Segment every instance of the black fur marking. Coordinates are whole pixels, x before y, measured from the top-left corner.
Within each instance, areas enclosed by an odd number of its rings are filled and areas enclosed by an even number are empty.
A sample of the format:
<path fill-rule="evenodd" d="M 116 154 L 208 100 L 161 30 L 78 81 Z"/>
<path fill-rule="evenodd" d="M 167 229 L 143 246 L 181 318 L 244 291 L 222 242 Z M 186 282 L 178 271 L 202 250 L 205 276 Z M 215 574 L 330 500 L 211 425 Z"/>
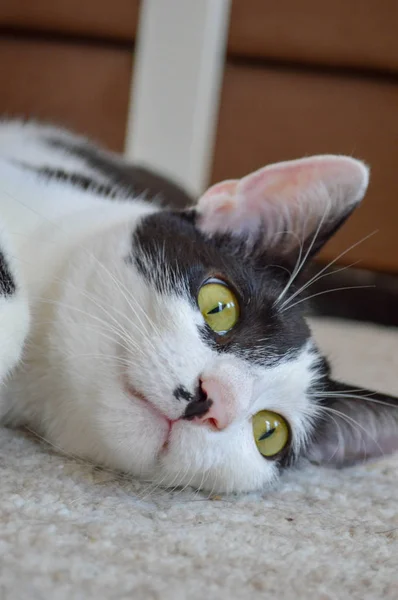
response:
<path fill-rule="evenodd" d="M 310 336 L 310 332 L 303 317 L 302 305 L 286 311 L 281 315 L 273 305 L 286 283 L 286 272 L 272 265 L 278 264 L 277 258 L 266 253 L 247 256 L 241 241 L 229 236 L 207 238 L 196 228 L 192 211 L 185 213 L 163 211 L 146 217 L 133 235 L 133 248 L 129 260 L 134 263 L 145 278 L 161 293 L 177 293 L 187 298 L 197 308 L 197 296 L 201 285 L 210 277 L 218 277 L 227 281 L 232 288 L 240 304 L 240 319 L 233 329 L 223 336 L 218 336 L 204 323 L 200 330 L 203 340 L 220 352 L 231 352 L 254 363 L 268 366 L 288 356 L 294 356 L 303 346 Z"/>
<path fill-rule="evenodd" d="M 178 386 L 173 392 L 173 396 L 178 400 L 186 400 L 184 401 L 190 402 L 194 400 L 194 395 L 187 390 L 184 386 Z"/>
<path fill-rule="evenodd" d="M 181 209 L 193 205 L 193 199 L 182 187 L 176 184 L 169 179 L 140 166 L 132 166 L 119 155 L 103 150 L 88 142 L 73 141 L 61 138 L 52 138 L 47 140 L 48 144 L 55 148 L 59 148 L 83 160 L 86 165 L 95 170 L 108 180 L 111 189 L 118 189 L 124 192 L 125 196 L 137 196 L 142 195 L 147 201 L 154 201 L 161 206 L 167 206 L 176 209 Z"/>
<path fill-rule="evenodd" d="M 16 290 L 16 284 L 9 269 L 7 262 L 4 255 L 0 249 L 0 295 L 5 296 L 11 296 L 15 294 Z"/>
<path fill-rule="evenodd" d="M 120 196 L 119 190 L 114 186 L 102 183 L 88 176 L 78 173 L 65 171 L 59 168 L 45 167 L 36 167 L 22 163 L 18 163 L 24 168 L 37 173 L 49 179 L 51 179 L 78 187 L 84 190 L 89 190 L 94 192 L 99 195 L 106 197 L 113 197 Z"/>

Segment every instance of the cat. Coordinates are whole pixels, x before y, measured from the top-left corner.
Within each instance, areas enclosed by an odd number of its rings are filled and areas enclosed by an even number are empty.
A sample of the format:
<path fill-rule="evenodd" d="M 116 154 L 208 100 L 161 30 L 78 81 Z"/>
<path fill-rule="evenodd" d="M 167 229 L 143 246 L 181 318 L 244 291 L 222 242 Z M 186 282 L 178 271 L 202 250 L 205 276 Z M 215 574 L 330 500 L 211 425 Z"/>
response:
<path fill-rule="evenodd" d="M 181 189 L 165 182 L 144 170 L 135 170 L 122 158 L 95 145 L 86 138 L 52 126 L 29 121 L 0 121 L 0 272 L 1 286 L 0 335 L 1 419 L 6 426 L 27 426 L 64 452 L 166 487 L 189 486 L 210 492 L 233 493 L 262 490 L 278 479 L 282 471 L 302 458 L 321 464 L 345 465 L 398 450 L 398 401 L 394 398 L 334 382 L 328 362 L 317 347 L 306 320 L 306 284 L 299 280 L 305 267 L 361 201 L 368 187 L 369 169 L 363 162 L 346 156 L 317 156 L 269 165 L 238 180 L 228 180 L 212 186 L 193 204 Z M 156 189 L 142 193 L 154 181 Z"/>

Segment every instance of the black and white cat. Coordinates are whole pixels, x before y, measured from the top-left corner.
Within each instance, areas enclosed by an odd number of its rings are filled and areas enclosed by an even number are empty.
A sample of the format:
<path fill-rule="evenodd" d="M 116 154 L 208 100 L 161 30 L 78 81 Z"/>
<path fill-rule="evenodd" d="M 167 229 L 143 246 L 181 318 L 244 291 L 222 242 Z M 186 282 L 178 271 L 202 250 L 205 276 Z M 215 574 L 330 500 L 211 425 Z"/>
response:
<path fill-rule="evenodd" d="M 369 169 L 361 162 L 345 156 L 320 156 L 268 166 L 240 180 L 230 180 L 211 187 L 193 207 L 163 207 L 134 193 L 134 171 L 122 159 L 90 144 L 86 139 L 49 126 L 13 121 L 0 122 L 0 288 L 0 341 L 1 413 L 5 424 L 27 425 L 64 451 L 166 486 L 187 485 L 223 493 L 261 489 L 274 480 L 283 468 L 302 456 L 321 462 L 344 464 L 398 450 L 398 403 L 394 398 L 353 390 L 330 379 L 329 366 L 316 347 L 304 317 L 304 291 L 297 282 L 304 266 L 346 219 L 365 195 Z"/>

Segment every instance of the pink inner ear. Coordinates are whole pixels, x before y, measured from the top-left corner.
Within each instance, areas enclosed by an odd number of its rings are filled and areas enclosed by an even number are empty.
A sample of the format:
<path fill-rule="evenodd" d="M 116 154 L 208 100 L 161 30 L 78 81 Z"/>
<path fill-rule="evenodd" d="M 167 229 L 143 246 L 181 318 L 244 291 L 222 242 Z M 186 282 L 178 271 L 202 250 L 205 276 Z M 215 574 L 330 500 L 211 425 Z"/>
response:
<path fill-rule="evenodd" d="M 256 232 L 262 224 L 266 224 L 267 237 L 278 237 L 278 233 L 289 231 L 302 240 L 315 228 L 322 218 L 326 217 L 328 221 L 333 220 L 346 213 L 364 196 L 368 181 L 368 171 L 364 164 L 350 157 L 338 156 L 316 156 L 267 166 L 239 180 L 229 180 L 212 186 L 199 200 L 197 207 L 200 218 L 200 227 L 209 234 L 228 231 L 233 233 L 249 235 Z"/>
<path fill-rule="evenodd" d="M 213 198 L 216 196 L 233 196 L 236 192 L 237 187 L 240 180 L 226 180 L 216 184 L 212 186 L 202 195 L 201 200 L 209 198 Z"/>

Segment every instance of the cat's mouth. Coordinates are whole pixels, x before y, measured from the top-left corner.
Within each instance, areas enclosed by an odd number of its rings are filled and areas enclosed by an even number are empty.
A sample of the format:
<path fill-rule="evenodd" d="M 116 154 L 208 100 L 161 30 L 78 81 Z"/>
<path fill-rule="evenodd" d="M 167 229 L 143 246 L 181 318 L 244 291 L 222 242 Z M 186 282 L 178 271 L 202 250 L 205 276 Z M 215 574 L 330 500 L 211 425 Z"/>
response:
<path fill-rule="evenodd" d="M 167 450 L 168 445 L 173 424 L 177 421 L 169 418 L 163 413 L 143 394 L 128 382 L 125 382 L 125 388 L 128 396 L 137 401 L 137 400 L 145 406 L 157 419 L 162 421 L 163 423 L 167 425 L 167 429 L 166 429 L 163 443 L 160 451 L 161 453 Z"/>

